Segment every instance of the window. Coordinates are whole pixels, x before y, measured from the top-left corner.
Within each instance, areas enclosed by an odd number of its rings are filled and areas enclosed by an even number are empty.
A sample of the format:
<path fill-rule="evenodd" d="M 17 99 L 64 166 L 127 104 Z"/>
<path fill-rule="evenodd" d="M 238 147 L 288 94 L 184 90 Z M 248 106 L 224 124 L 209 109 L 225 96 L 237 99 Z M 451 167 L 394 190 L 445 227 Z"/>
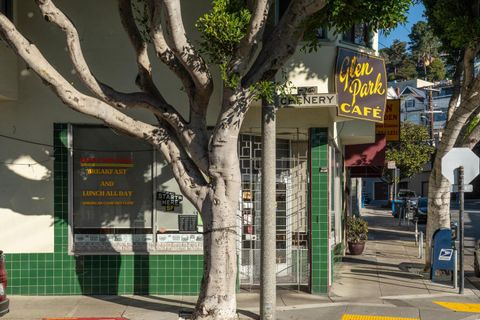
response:
<path fill-rule="evenodd" d="M 405 109 L 408 110 L 406 111 L 411 110 L 415 108 L 415 100 L 413 99 L 409 99 L 411 100 L 405 100 Z"/>
<path fill-rule="evenodd" d="M 78 254 L 132 252 L 145 253 L 156 251 L 201 251 L 203 240 L 199 233 L 201 222 L 193 206 L 181 195 L 170 166 L 150 145 L 102 126 L 79 125 L 71 127 L 72 151 L 70 161 L 70 175 L 71 180 L 69 224 L 72 232 L 71 242 L 73 251 Z"/>
<path fill-rule="evenodd" d="M 348 42 L 367 47 L 371 47 L 372 46 L 371 41 L 371 35 L 366 24 L 362 23 L 364 24 L 356 24 L 349 30 L 343 33 L 343 40 Z"/>
<path fill-rule="evenodd" d="M 13 1 L 11 0 L 0 0 L 0 12 L 5 15 L 5 16 L 11 20 L 13 20 Z"/>

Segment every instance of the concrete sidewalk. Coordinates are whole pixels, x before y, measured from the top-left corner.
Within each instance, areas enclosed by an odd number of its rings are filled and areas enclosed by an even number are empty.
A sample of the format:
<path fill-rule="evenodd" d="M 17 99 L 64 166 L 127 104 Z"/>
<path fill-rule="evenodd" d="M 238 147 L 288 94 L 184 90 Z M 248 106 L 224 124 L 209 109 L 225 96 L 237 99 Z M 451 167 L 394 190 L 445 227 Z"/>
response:
<path fill-rule="evenodd" d="M 334 320 L 357 319 L 392 319 L 433 320 L 480 320 L 480 292 L 467 279 L 465 294 L 460 296 L 448 283 L 438 284 L 432 283 L 423 272 L 423 259 L 418 259 L 418 250 L 414 240 L 413 226 L 398 226 L 398 221 L 393 219 L 388 211 L 365 209 L 363 215 L 369 222 L 369 238 L 364 254 L 360 256 L 345 255 L 343 262 L 336 268 L 335 281 L 328 296 L 316 296 L 297 291 L 279 290 L 277 296 L 277 319 Z M 131 320 L 177 320 L 181 311 L 191 311 L 195 303 L 196 297 L 160 296 L 83 296 L 39 297 L 11 296 L 11 313 L 1 319 L 34 319 L 68 317 L 124 317 Z M 259 293 L 241 292 L 238 296 L 238 310 L 240 319 L 258 319 L 259 309 Z M 383 318 L 373 317 L 367 315 L 383 316 Z"/>

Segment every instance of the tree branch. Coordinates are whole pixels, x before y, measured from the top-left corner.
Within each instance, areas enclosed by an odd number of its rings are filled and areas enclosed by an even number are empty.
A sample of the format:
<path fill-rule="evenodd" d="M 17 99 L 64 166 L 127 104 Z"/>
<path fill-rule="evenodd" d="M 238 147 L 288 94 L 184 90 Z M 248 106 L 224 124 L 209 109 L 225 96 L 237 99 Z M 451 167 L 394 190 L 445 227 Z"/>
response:
<path fill-rule="evenodd" d="M 197 95 L 203 99 L 208 101 L 213 91 L 213 83 L 211 75 L 207 66 L 204 60 L 191 44 L 187 40 L 181 13 L 181 9 L 180 0 L 163 0 L 163 9 L 166 35 L 165 40 L 170 47 L 174 54 L 186 69 L 189 73 L 193 81 L 198 92 Z"/>
<path fill-rule="evenodd" d="M 264 41 L 262 49 L 247 74 L 242 81 L 243 86 L 247 87 L 252 84 L 261 80 L 267 75 L 275 74 L 282 65 L 295 53 L 298 43 L 301 41 L 304 31 L 301 25 L 305 19 L 324 8 L 326 4 L 326 0 L 300 0 L 292 2 L 278 24 L 266 40 Z M 284 43 L 279 47 L 277 43 Z"/>
<path fill-rule="evenodd" d="M 462 89 L 461 83 L 463 67 L 463 54 L 461 58 L 457 61 L 455 70 L 452 83 L 453 83 L 453 92 L 449 102 L 448 109 L 447 121 L 451 118 L 456 108 L 457 108 L 461 93 Z"/>
<path fill-rule="evenodd" d="M 480 140 L 480 125 L 477 124 L 475 128 L 464 138 L 462 144 L 461 142 L 461 147 L 464 147 L 472 149 L 477 145 Z"/>
<path fill-rule="evenodd" d="M 167 43 L 164 36 L 161 21 L 161 3 L 157 0 L 148 0 L 148 2 L 150 13 L 150 33 L 154 48 L 158 58 L 173 72 L 174 72 L 181 81 L 190 99 L 195 93 L 195 85 L 189 73 L 177 58 Z"/>
<path fill-rule="evenodd" d="M 479 44 L 478 43 L 474 46 L 468 46 L 465 50 L 463 60 L 463 91 L 468 90 L 471 84 L 474 79 L 474 60 L 478 53 L 480 48 Z M 466 92 L 462 92 L 462 96 L 464 96 Z"/>
<path fill-rule="evenodd" d="M 185 177 L 182 179 L 190 181 L 190 185 L 184 187 L 189 188 L 190 192 L 201 194 L 206 184 L 203 177 L 191 161 L 185 161 L 186 156 L 174 148 L 174 140 L 166 136 L 165 129 L 156 127 L 146 123 L 133 119 L 112 106 L 98 99 L 83 94 L 76 89 L 46 60 L 37 47 L 24 38 L 7 17 L 0 13 L 0 35 L 8 44 L 52 90 L 66 105 L 75 110 L 103 121 L 106 125 L 148 142 L 158 148 L 166 158 L 176 163 L 178 173 Z"/>
<path fill-rule="evenodd" d="M 268 17 L 270 8 L 274 0 L 259 0 L 252 4 L 251 12 L 253 12 L 247 30 L 246 34 L 242 39 L 235 52 L 229 68 L 234 73 L 243 74 L 250 63 L 258 45 L 261 40 Z"/>
<path fill-rule="evenodd" d="M 109 86 L 97 80 L 92 73 L 84 57 L 80 42 L 80 38 L 76 28 L 66 15 L 56 7 L 52 0 L 36 0 L 39 7 L 44 17 L 64 31 L 67 39 L 67 45 L 72 63 L 80 78 L 90 91 L 103 101 L 118 108 L 144 108 L 158 115 L 162 115 L 178 128 L 182 128 L 186 125 L 184 120 L 179 113 L 174 110 L 160 95 L 156 97 L 141 92 L 128 94 L 117 91 Z"/>
<path fill-rule="evenodd" d="M 143 108 L 148 110 L 166 120 L 171 126 L 185 146 L 193 146 L 192 154 L 195 154 L 194 158 L 203 170 L 206 170 L 207 162 L 207 148 L 205 145 L 203 152 L 200 149 L 197 137 L 203 133 L 196 132 L 188 125 L 180 114 L 170 105 L 165 100 L 155 86 L 151 77 L 149 59 L 146 50 L 146 45 L 141 39 L 131 11 L 130 0 L 119 0 L 120 11 L 123 12 L 123 18 L 125 29 L 130 28 L 130 37 L 137 53 L 137 62 L 139 69 L 139 78 L 140 85 L 147 93 L 135 93 L 127 94 L 119 92 L 113 89 L 105 84 L 98 81 L 91 72 L 83 54 L 78 33 L 76 28 L 66 15 L 57 8 L 51 0 L 36 0 L 42 13 L 48 21 L 52 22 L 65 32 L 67 39 L 67 44 L 70 56 L 74 66 L 82 81 L 95 95 L 105 102 L 116 107 Z"/>
<path fill-rule="evenodd" d="M 118 0 L 118 8 L 122 24 L 135 50 L 137 57 L 138 74 L 136 82 L 141 89 L 163 100 L 164 100 L 153 81 L 151 71 L 151 65 L 148 53 L 148 45 L 142 36 L 136 24 L 132 9 L 132 4 L 131 0 Z"/>

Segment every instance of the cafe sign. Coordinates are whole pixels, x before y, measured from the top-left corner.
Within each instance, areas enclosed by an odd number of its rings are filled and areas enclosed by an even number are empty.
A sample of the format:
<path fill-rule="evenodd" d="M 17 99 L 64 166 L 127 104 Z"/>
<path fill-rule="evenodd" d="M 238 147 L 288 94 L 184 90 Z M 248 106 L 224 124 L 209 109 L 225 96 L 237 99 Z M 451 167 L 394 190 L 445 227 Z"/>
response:
<path fill-rule="evenodd" d="M 387 90 L 387 85 L 384 60 L 380 58 L 362 53 L 342 48 L 339 47 L 336 64 L 336 84 L 338 104 L 338 115 L 346 117 L 371 121 L 383 124 L 384 118 Z"/>

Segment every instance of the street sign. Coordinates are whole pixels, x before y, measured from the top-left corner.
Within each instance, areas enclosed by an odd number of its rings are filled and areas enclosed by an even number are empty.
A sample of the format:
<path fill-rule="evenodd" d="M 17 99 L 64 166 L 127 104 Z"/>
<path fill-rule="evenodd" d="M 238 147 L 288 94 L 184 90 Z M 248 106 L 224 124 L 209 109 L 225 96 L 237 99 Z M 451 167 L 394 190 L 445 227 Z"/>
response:
<path fill-rule="evenodd" d="M 442 159 L 442 175 L 446 177 L 451 183 L 456 183 L 455 178 L 455 170 L 461 166 L 465 167 L 464 168 L 464 184 L 470 183 L 480 172 L 480 161 L 477 155 L 468 148 L 452 148 Z"/>
<path fill-rule="evenodd" d="M 473 185 L 469 184 L 468 185 L 464 185 L 464 192 L 473 192 Z M 451 192 L 457 193 L 458 191 L 459 193 L 459 186 L 457 184 L 453 184 L 452 186 L 451 184 Z"/>
<path fill-rule="evenodd" d="M 395 169 L 396 167 L 396 162 L 394 161 L 388 161 L 387 164 L 387 168 L 390 169 Z"/>

